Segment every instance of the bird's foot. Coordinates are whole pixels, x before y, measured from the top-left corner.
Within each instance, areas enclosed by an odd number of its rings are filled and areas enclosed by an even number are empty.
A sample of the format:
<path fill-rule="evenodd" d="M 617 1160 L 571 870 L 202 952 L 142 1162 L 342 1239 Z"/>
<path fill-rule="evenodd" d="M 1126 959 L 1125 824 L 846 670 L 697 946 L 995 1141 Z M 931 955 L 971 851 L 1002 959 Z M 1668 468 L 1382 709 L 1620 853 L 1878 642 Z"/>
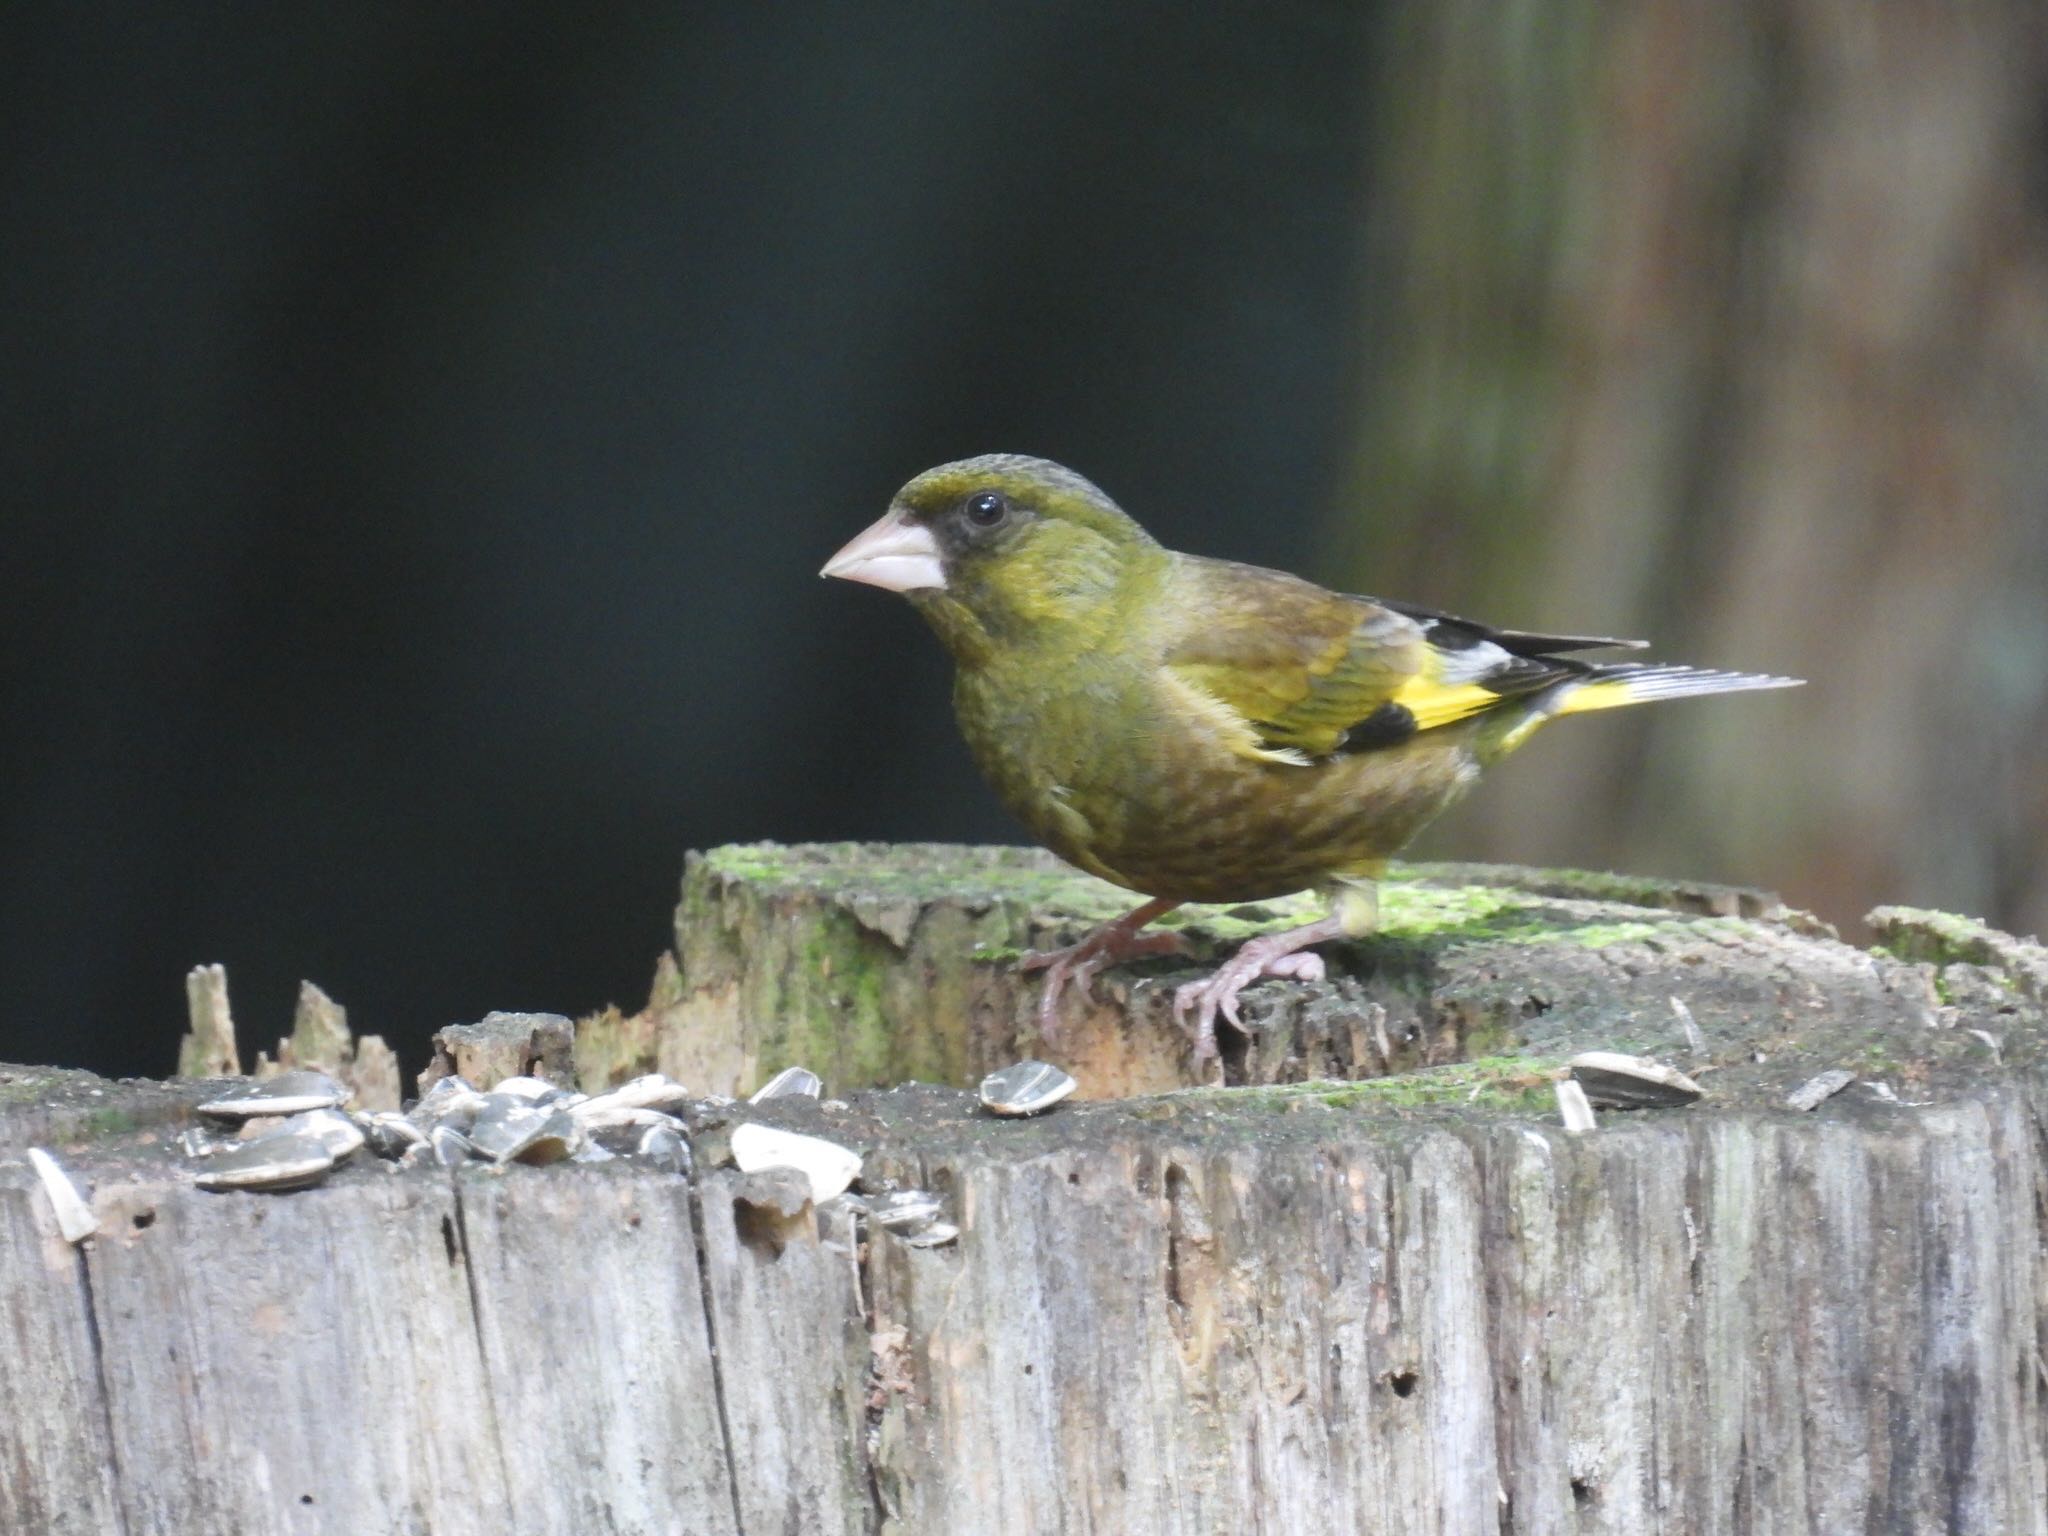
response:
<path fill-rule="evenodd" d="M 1246 986 L 1267 976 L 1307 981 L 1323 980 L 1326 972 L 1322 957 L 1307 951 L 1307 946 L 1346 936 L 1343 921 L 1334 916 L 1312 924 L 1250 940 L 1229 961 L 1209 977 L 1177 988 L 1174 1004 L 1175 1017 L 1185 1026 L 1193 1014 L 1194 1057 L 1199 1061 L 1216 1056 L 1215 1022 L 1219 1014 L 1241 1032 L 1243 1027 L 1237 998 Z"/>
<path fill-rule="evenodd" d="M 1052 950 L 1026 952 L 1018 961 L 1021 971 L 1046 970 L 1038 1011 L 1041 1035 L 1047 1042 L 1056 1038 L 1059 1000 L 1069 986 L 1078 984 L 1084 997 L 1093 998 L 1093 979 L 1103 969 L 1135 959 L 1186 953 L 1184 936 L 1173 932 L 1142 934 L 1139 929 L 1178 904 L 1156 900 L 1094 930 L 1077 943 Z"/>

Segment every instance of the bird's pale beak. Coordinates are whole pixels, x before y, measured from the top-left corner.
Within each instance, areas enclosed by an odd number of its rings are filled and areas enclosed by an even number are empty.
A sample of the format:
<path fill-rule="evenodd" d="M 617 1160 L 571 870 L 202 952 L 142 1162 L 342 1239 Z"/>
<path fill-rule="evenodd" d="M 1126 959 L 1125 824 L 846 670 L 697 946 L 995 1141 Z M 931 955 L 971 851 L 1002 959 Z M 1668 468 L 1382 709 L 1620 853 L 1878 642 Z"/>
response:
<path fill-rule="evenodd" d="M 946 586 L 939 548 L 929 529 L 910 521 L 894 510 L 847 543 L 822 569 L 820 575 L 865 583 L 898 592 Z"/>

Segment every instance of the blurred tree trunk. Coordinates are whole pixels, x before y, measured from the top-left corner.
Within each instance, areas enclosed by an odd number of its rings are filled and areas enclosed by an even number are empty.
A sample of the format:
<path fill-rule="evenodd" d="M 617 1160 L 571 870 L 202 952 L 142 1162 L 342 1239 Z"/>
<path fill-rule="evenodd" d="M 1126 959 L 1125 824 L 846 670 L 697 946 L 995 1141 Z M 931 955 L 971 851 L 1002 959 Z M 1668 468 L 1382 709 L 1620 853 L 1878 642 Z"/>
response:
<path fill-rule="evenodd" d="M 1625 8 L 1411 3 L 1385 13 L 1373 128 L 1363 432 L 1342 523 L 1355 584 L 1511 624 L 1645 635 L 1667 658 L 1806 676 L 1800 693 L 1659 707 L 1554 731 L 1426 845 L 1431 855 L 1627 865 L 1768 884 L 1840 921 L 1885 898 L 1971 909 L 2020 932 L 2048 929 L 2048 293 L 2048 31 L 2038 4 L 1870 5 L 1811 0 L 1704 6 L 1660 0 Z"/>

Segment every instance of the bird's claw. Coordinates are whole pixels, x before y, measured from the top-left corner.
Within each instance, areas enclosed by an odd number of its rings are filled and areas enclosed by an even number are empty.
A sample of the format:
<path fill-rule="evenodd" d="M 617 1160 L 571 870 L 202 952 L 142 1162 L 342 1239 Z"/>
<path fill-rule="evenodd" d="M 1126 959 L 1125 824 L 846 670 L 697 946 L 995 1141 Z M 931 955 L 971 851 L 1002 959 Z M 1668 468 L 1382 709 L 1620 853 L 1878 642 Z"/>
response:
<path fill-rule="evenodd" d="M 1078 985 L 1084 998 L 1095 1000 L 1094 982 L 1098 974 L 1108 967 L 1134 959 L 1165 955 L 1185 955 L 1185 938 L 1175 932 L 1142 933 L 1120 922 L 1112 922 L 1090 933 L 1077 943 L 1055 949 L 1027 951 L 1017 962 L 1022 971 L 1046 971 L 1038 1009 L 1041 1037 L 1050 1043 L 1057 1037 L 1059 1001 L 1069 986 Z"/>
<path fill-rule="evenodd" d="M 1326 966 L 1321 956 L 1310 951 L 1280 948 L 1254 939 L 1209 977 L 1177 987 L 1173 1004 L 1176 1020 L 1185 1028 L 1193 1012 L 1193 1056 L 1199 1062 L 1218 1055 L 1214 1026 L 1219 1015 L 1239 1032 L 1246 1032 L 1239 1010 L 1239 995 L 1249 984 L 1266 977 L 1318 982 L 1326 978 Z"/>
<path fill-rule="evenodd" d="M 1313 952 L 1303 951 L 1277 957 L 1265 963 L 1261 974 L 1268 977 L 1285 978 L 1308 982 L 1318 982 L 1326 979 L 1327 972 L 1323 957 Z"/>

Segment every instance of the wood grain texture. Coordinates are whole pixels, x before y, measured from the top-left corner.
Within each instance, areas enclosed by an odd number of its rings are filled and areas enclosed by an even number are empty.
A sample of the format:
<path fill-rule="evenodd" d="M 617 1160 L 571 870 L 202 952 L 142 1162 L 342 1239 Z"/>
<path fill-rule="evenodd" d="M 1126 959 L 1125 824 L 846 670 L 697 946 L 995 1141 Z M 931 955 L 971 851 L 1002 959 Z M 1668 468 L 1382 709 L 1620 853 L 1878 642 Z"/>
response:
<path fill-rule="evenodd" d="M 45 1533 L 49 1536 L 118 1536 L 124 1530 L 116 1500 L 116 1480 L 83 1256 L 59 1236 L 54 1215 L 24 1162 L 0 1161 L 0 1403 L 6 1404 L 0 1442 L 0 1531 Z"/>
<path fill-rule="evenodd" d="M 88 1260 L 122 1505 L 129 1536 L 210 1531 L 468 1536 L 503 1530 L 501 1491 L 508 1485 L 471 1304 L 454 1191 L 446 1179 L 398 1178 L 370 1169 L 288 1198 L 214 1195 L 162 1179 L 103 1184 L 94 1203 L 108 1235 L 93 1243 Z"/>
<path fill-rule="evenodd" d="M 1571 1138 L 1539 1115 L 1499 1107 L 1388 1109 L 1298 1088 L 1064 1107 L 1043 1122 L 991 1124 L 948 1090 L 866 1096 L 811 1123 L 871 1147 L 874 1166 L 944 1191 L 962 1231 L 956 1246 L 919 1251 L 876 1233 L 857 1271 L 843 1216 L 801 1220 L 776 1245 L 735 1217 L 726 1173 L 704 1180 L 694 1223 L 687 1182 L 644 1170 L 517 1169 L 500 1178 L 362 1174 L 294 1197 L 210 1196 L 145 1180 L 102 1180 L 89 1301 L 106 1353 L 103 1396 L 88 1343 L 85 1289 L 50 1258 L 20 1189 L 5 1199 L 9 1390 L 43 1407 L 6 1425 L 9 1515 L 79 1510 L 71 1530 L 272 1532 L 1267 1531 L 1748 1533 L 1790 1529 L 2048 1532 L 2040 1339 L 2046 1096 L 2032 1075 L 1959 1101 L 1897 1106 L 1844 1094 L 1813 1113 L 1702 1109 L 1604 1117 L 1599 1133 Z"/>
<path fill-rule="evenodd" d="M 1408 921 L 1347 953 L 1326 985 L 1274 987 L 1228 1065 L 1246 1085 L 1068 1102 L 1037 1120 L 994 1120 L 962 1089 L 919 1085 L 693 1109 L 694 1178 L 628 1164 L 392 1173 L 358 1163 L 321 1188 L 288 1196 L 200 1193 L 163 1143 L 164 1123 L 124 1117 L 130 1087 L 8 1073 L 52 1085 L 103 1231 L 78 1252 L 62 1246 L 20 1158 L 0 1158 L 0 1390 L 22 1409 L 0 1420 L 0 1529 L 368 1536 L 510 1531 L 645 1536 L 1279 1532 L 1416 1536 L 1759 1536 L 1768 1532 L 1939 1531 L 2048 1536 L 2048 1082 L 2047 951 L 1938 913 L 1890 913 L 1884 951 L 1848 947 L 1753 893 L 1471 868 L 1411 884 Z M 971 1068 L 1030 1000 L 1007 961 L 945 956 L 962 923 L 1056 931 L 1077 914 L 1020 896 L 1043 873 L 1003 852 L 980 916 L 957 886 L 921 897 L 928 859 L 855 899 L 827 856 L 798 881 L 759 852 L 702 883 L 664 1008 L 613 1025 L 602 1050 L 690 1051 L 748 1073 L 819 1034 L 848 994 L 885 1019 L 929 981 L 906 1049 Z M 722 1165 L 733 1127 L 752 1119 L 859 1149 L 868 1188 L 910 1184 L 942 1195 L 959 1240 L 928 1250 L 855 1226 L 843 1206 L 794 1209 Z M 1555 1118 L 1556 1063 L 1587 1045 L 1680 1059 L 1705 1093 L 1689 1108 L 1600 1113 L 1594 1132 L 1567 1136 Z M 1166 1037 L 1148 1007 L 1171 969 L 1123 978 L 1102 1001 L 1139 1062 Z M 1804 1113 L 1785 1096 L 1828 1067 L 1855 1081 Z M 879 1070 L 856 1037 L 825 1071 Z M 781 925 L 782 941 L 754 952 L 729 937 Z M 1336 1064 L 1381 1075 L 1304 1081 Z M 880 946 L 849 950 L 842 919 Z M 688 1040 L 661 1032 L 694 1007 Z"/>
<path fill-rule="evenodd" d="M 726 1536 L 737 1529 L 687 1184 L 674 1178 L 645 1178 L 615 1167 L 466 1171 L 458 1181 L 464 1248 L 507 1485 L 506 1498 L 522 1536 L 661 1536 L 684 1532 Z"/>
<path fill-rule="evenodd" d="M 1824 1125 L 1645 1115 L 1586 1138 L 1536 1124 L 1421 1128 L 1393 1137 L 1332 1111 L 1280 1131 L 1244 1122 L 1118 1130 L 1025 1157 L 956 1153 L 928 1160 L 931 1178 L 960 1192 L 959 1251 L 878 1250 L 875 1326 L 901 1323 L 914 1341 L 911 1386 L 891 1399 L 880 1474 L 911 1530 L 1746 1533 L 1775 1530 L 2044 1531 L 2038 1221 L 2040 1100 L 2015 1091 L 1967 1105 L 1889 1111 Z"/>
<path fill-rule="evenodd" d="M 790 1225 L 760 1220 L 732 1198 L 738 1177 L 729 1171 L 707 1175 L 701 1190 L 706 1302 L 717 1342 L 725 1418 L 733 1454 L 741 1530 L 748 1532 L 801 1532 L 808 1536 L 849 1536 L 873 1529 L 876 1516 L 868 1480 L 865 1395 L 870 1353 L 853 1225 L 842 1210 L 819 1217 L 809 1212 Z"/>

